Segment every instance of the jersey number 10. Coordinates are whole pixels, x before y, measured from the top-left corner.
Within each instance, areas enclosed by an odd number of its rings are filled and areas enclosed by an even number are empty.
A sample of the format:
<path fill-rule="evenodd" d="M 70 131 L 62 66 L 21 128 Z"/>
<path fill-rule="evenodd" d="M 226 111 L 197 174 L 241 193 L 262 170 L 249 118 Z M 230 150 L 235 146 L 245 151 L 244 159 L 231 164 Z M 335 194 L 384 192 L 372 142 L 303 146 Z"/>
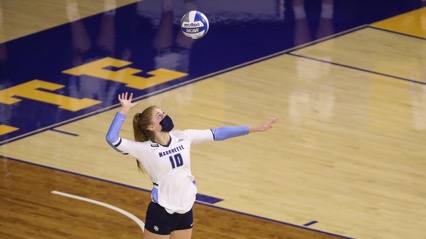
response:
<path fill-rule="evenodd" d="M 173 155 L 169 157 L 169 160 L 171 164 L 172 168 L 173 169 L 177 167 L 179 167 L 183 165 L 183 159 L 180 153 Z"/>

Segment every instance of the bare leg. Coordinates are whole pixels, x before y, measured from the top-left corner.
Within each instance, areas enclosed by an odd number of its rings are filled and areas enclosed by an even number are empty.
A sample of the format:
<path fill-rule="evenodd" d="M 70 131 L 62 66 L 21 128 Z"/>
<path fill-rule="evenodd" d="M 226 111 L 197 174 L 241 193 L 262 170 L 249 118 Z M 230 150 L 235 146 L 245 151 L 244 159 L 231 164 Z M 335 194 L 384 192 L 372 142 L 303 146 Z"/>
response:
<path fill-rule="evenodd" d="M 192 235 L 192 229 L 188 229 L 184 230 L 177 230 L 172 232 L 171 235 L 170 239 L 190 239 Z"/>
<path fill-rule="evenodd" d="M 142 238 L 147 239 L 171 239 L 171 235 L 161 235 L 155 234 L 146 230 L 144 230 L 144 237 Z"/>

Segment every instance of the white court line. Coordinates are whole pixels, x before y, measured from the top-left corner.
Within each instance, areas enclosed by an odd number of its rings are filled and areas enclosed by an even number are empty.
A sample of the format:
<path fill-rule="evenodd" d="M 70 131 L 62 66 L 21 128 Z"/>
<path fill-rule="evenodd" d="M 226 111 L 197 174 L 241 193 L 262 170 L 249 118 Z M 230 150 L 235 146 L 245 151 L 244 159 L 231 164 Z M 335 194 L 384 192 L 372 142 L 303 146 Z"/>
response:
<path fill-rule="evenodd" d="M 79 200 L 84 201 L 95 204 L 100 205 L 118 212 L 128 217 L 134 221 L 139 225 L 142 230 L 143 233 L 144 231 L 144 226 L 145 226 L 144 222 L 132 214 L 126 211 L 119 208 L 105 203 L 90 199 L 74 195 L 61 192 L 57 191 L 52 191 L 51 193 L 67 197 L 72 198 Z"/>

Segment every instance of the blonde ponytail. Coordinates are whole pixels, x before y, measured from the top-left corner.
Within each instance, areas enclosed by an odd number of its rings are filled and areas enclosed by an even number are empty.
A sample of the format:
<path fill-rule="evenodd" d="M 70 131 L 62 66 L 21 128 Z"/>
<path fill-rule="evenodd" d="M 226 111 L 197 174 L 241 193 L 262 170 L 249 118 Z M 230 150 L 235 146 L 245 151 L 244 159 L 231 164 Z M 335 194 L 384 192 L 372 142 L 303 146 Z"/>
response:
<path fill-rule="evenodd" d="M 150 106 L 140 113 L 136 113 L 133 118 L 133 127 L 134 137 L 135 141 L 140 142 L 150 141 L 148 140 L 154 141 L 154 134 L 152 131 L 148 130 L 148 128 L 152 123 L 151 121 L 153 110 L 159 107 L 155 106 Z M 137 159 L 136 161 L 138 169 L 139 170 L 143 173 L 144 173 L 144 171 L 143 167 L 140 162 Z"/>

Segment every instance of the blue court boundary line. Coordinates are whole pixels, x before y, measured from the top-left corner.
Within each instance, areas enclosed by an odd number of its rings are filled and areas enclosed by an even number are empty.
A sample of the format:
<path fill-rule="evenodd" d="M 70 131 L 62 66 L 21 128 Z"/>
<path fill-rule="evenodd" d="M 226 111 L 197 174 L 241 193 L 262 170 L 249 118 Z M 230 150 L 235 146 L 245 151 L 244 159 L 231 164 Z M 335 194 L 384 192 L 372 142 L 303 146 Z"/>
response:
<path fill-rule="evenodd" d="M 426 85 L 426 82 L 423 82 L 405 78 L 387 74 L 373 71 L 356 67 L 346 65 L 338 63 L 327 61 L 311 57 L 301 55 L 292 53 L 286 53 L 289 55 L 293 56 L 307 59 L 329 64 L 338 66 L 351 69 L 374 74 L 383 76 L 396 79 L 414 83 Z"/>
<path fill-rule="evenodd" d="M 405 33 L 395 31 L 387 29 L 377 27 L 370 25 L 366 28 L 369 28 L 382 31 L 391 33 L 404 36 L 412 38 L 414 38 L 422 40 L 426 40 L 426 38 L 421 37 L 413 35 L 412 35 Z"/>
<path fill-rule="evenodd" d="M 319 222 L 315 220 L 304 224 L 303 226 L 310 226 Z"/>
<path fill-rule="evenodd" d="M 77 134 L 73 133 L 60 130 L 56 129 L 57 128 L 52 128 L 51 131 L 52 131 L 68 135 L 73 136 L 80 136 Z"/>
<path fill-rule="evenodd" d="M 26 161 L 1 155 L 0 156 L 4 159 L 26 164 L 39 167 L 61 172 L 64 173 L 91 179 L 120 186 L 150 193 L 152 191 L 134 186 L 116 182 L 91 176 L 61 169 L 56 168 L 49 166 L 44 165 Z M 242 212 L 221 207 L 199 201 L 194 202 L 199 204 L 213 208 L 238 214 L 243 215 L 268 221 L 301 229 L 311 231 L 322 234 L 339 237 L 345 239 L 355 239 L 353 238 L 344 236 L 314 229 L 281 221 L 255 215 Z"/>
<path fill-rule="evenodd" d="M 387 32 L 400 35 L 417 39 L 422 40 L 426 40 L 426 38 L 423 38 L 407 34 L 392 31 L 385 29 L 374 27 L 370 25 L 364 25 L 359 27 L 347 30 L 347 31 L 339 33 L 338 34 L 329 36 L 307 44 L 296 47 L 282 54 L 292 55 L 291 56 L 299 57 L 312 60 L 347 68 L 370 73 L 387 77 L 405 81 L 418 84 L 426 85 L 426 82 L 418 81 L 402 77 L 387 74 L 373 71 L 356 67 L 346 65 L 338 63 L 327 61 L 312 57 L 305 56 L 293 53 L 295 51 L 311 46 L 315 45 L 322 42 L 342 36 L 364 29 L 369 28 L 373 29 Z"/>
<path fill-rule="evenodd" d="M 291 52 L 295 51 L 312 46 L 329 40 L 338 38 L 339 37 L 344 36 L 357 31 L 367 28 L 368 26 L 369 25 L 366 24 L 353 28 L 325 37 L 297 46 L 288 49 L 284 51 L 280 52 L 281 53 L 273 56 L 273 57 L 286 54 Z"/>

